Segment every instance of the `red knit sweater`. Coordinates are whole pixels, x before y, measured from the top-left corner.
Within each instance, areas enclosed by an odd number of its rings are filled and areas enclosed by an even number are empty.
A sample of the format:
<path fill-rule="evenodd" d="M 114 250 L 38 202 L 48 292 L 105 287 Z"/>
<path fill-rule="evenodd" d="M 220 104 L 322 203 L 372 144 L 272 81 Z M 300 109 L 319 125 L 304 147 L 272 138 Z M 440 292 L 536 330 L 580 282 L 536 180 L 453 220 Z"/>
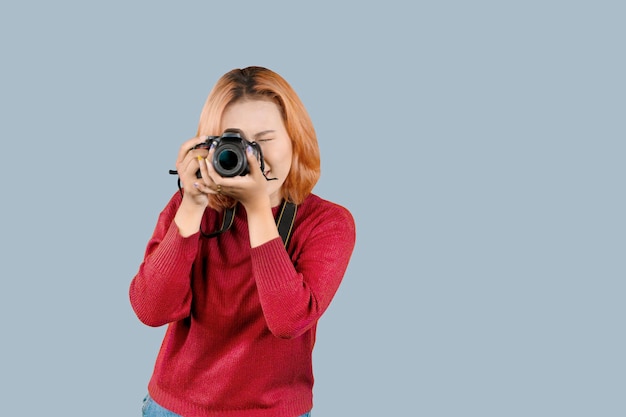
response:
<path fill-rule="evenodd" d="M 130 285 L 130 302 L 138 318 L 149 326 L 168 325 L 148 389 L 153 399 L 162 406 L 185 417 L 217 416 L 240 417 L 293 417 L 301 415 L 312 408 L 313 373 L 311 360 L 317 321 L 328 307 L 342 280 L 355 244 L 355 225 L 351 214 L 343 207 L 311 195 L 299 206 L 289 246 L 286 251 L 279 237 L 255 248 L 250 248 L 245 209 L 239 204 L 231 230 L 215 238 L 205 239 L 198 233 L 186 238 L 181 237 L 173 220 L 182 198 L 177 193 L 160 214 L 154 233 L 147 246 L 144 260 Z M 207 208 L 203 221 L 203 230 L 208 232 L 220 228 L 221 214 Z"/>

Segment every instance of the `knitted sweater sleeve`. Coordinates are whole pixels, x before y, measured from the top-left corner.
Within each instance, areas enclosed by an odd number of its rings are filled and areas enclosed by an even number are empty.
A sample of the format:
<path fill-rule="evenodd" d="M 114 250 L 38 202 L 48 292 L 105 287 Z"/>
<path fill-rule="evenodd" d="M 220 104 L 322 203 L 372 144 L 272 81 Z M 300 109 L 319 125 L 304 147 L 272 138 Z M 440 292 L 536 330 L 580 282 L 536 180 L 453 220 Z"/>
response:
<path fill-rule="evenodd" d="M 140 321 L 147 325 L 157 327 L 189 316 L 192 297 L 190 279 L 190 271 L 198 249 L 199 232 L 184 239 L 179 233 L 173 219 L 181 199 L 174 197 L 160 214 L 153 234 L 147 245 L 144 258 L 137 273 L 131 282 L 129 293 L 131 305 Z"/>
<path fill-rule="evenodd" d="M 302 241 L 297 243 L 299 250 L 293 262 L 284 247 L 280 237 L 252 249 L 252 269 L 256 282 L 263 313 L 270 331 L 277 337 L 288 339 L 298 337 L 313 327 L 328 307 L 343 278 L 355 245 L 355 226 L 353 216 L 344 208 L 336 205 L 315 223 L 306 237 L 301 237 Z"/>

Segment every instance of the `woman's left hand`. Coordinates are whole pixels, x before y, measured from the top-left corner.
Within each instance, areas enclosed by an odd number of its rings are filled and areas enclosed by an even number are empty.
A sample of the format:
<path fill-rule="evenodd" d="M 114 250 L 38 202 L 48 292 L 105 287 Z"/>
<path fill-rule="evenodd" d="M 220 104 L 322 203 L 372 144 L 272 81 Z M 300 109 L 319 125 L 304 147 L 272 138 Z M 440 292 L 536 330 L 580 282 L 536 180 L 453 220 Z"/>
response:
<path fill-rule="evenodd" d="M 238 201 L 249 211 L 262 207 L 269 207 L 270 198 L 268 192 L 268 181 L 262 173 L 259 162 L 254 154 L 251 150 L 247 150 L 246 154 L 249 172 L 246 176 L 226 177 L 220 176 L 215 170 L 212 163 L 213 155 L 216 149 L 211 149 L 206 159 L 206 172 L 215 185 L 213 191 L 233 198 Z M 204 169 L 200 171 L 204 173 Z"/>

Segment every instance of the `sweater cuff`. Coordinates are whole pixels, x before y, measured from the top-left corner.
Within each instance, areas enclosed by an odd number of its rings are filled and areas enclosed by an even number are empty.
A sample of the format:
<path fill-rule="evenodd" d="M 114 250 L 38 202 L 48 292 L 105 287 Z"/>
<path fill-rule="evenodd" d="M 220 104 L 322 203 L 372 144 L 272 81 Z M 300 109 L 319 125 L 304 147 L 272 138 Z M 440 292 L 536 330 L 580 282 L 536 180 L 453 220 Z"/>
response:
<path fill-rule="evenodd" d="M 258 287 L 260 291 L 264 291 L 271 292 L 293 285 L 294 280 L 298 279 L 294 266 L 285 249 L 281 238 L 277 237 L 261 245 L 251 249 L 252 270 Z"/>

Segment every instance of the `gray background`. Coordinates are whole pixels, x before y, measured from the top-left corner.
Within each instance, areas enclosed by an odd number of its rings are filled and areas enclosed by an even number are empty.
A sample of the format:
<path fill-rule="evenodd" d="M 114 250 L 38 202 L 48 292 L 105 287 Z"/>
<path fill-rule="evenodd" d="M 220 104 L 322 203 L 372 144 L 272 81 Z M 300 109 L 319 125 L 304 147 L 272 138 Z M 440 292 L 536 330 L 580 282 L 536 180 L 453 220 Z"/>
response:
<path fill-rule="evenodd" d="M 159 212 L 177 187 L 170 175 L 179 143 L 194 135 L 203 101 L 219 75 L 237 66 L 264 65 L 281 73 L 299 93 L 317 126 L 324 171 L 315 193 L 350 208 L 358 225 L 358 243 L 343 285 L 320 324 L 315 356 L 315 416 L 625 416 L 624 259 L 626 225 L 624 187 L 626 84 L 624 8 L 619 1 L 508 1 L 402 2 L 269 2 L 25 2 L 0 5 L 1 75 L 0 79 L 2 206 L 0 394 L 2 415 L 137 416 L 163 332 L 140 325 L 129 305 L 127 291 Z"/>

